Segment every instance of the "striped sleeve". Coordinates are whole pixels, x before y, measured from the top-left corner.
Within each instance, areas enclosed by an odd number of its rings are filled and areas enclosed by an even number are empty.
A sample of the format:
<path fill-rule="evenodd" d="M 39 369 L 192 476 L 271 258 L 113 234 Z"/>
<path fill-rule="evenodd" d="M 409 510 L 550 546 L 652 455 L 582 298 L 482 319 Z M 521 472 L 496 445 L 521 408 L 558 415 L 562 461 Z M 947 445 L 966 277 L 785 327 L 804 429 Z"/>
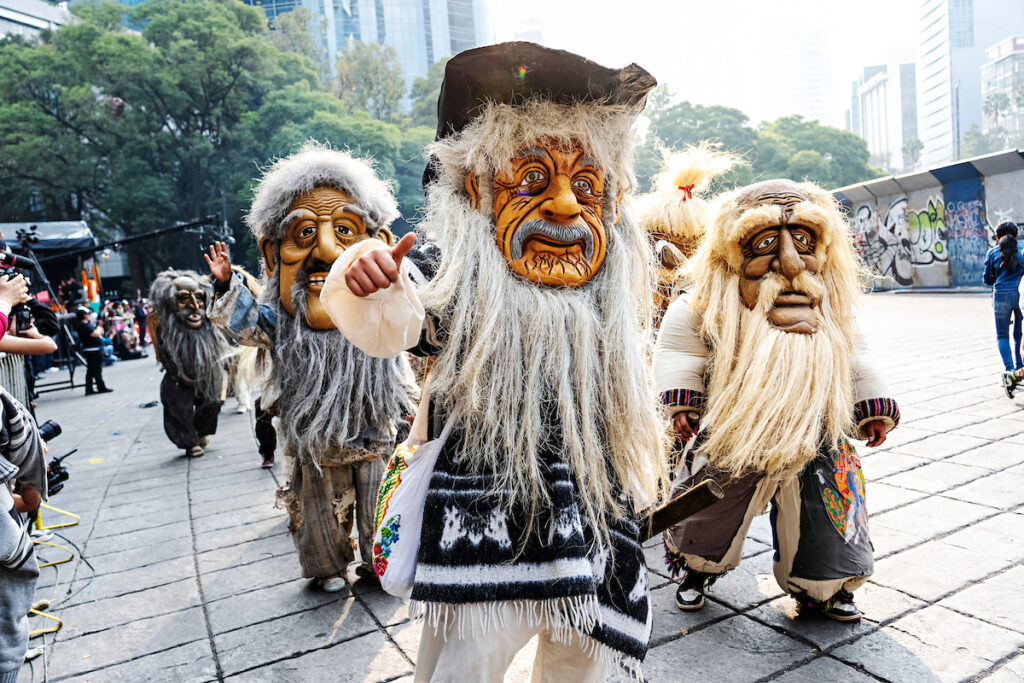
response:
<path fill-rule="evenodd" d="M 862 431 L 865 424 L 875 420 L 882 420 L 885 424 L 888 432 L 894 429 L 900 422 L 900 412 L 897 402 L 891 398 L 872 398 L 857 402 L 854 407 L 854 418 L 857 425 L 857 434 L 862 438 L 868 438 Z"/>
<path fill-rule="evenodd" d="M 19 569 L 27 562 L 32 555 L 32 542 L 15 507 L 13 497 L 8 483 L 4 482 L 0 484 L 0 566 L 10 569 Z"/>

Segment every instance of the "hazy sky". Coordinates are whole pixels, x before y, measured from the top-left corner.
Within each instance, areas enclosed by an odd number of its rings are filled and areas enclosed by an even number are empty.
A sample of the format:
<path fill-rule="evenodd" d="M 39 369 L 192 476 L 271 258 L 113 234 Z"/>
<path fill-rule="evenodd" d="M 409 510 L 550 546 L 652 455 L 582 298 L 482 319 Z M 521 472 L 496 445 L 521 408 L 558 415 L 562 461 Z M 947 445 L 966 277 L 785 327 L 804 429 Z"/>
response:
<path fill-rule="evenodd" d="M 579 53 L 607 66 L 619 67 L 635 61 L 672 89 L 678 98 L 705 104 L 722 104 L 739 107 L 755 121 L 791 111 L 779 92 L 785 81 L 812 79 L 811 58 L 792 59 L 781 69 L 772 57 L 794 46 L 815 43 L 820 51 L 813 61 L 825 63 L 828 107 L 827 123 L 841 127 L 850 96 L 850 84 L 866 65 L 896 61 L 913 61 L 918 0 L 640 0 L 494 0 L 492 9 L 498 40 L 510 40 L 517 30 L 541 30 L 545 44 Z"/>

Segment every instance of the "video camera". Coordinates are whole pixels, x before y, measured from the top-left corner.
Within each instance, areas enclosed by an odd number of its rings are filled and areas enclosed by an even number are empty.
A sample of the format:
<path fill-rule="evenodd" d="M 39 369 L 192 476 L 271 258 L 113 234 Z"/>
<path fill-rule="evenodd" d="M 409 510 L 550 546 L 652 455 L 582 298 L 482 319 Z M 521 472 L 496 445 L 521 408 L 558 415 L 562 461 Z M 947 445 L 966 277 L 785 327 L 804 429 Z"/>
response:
<path fill-rule="evenodd" d="M 56 317 L 48 308 L 33 297 L 27 302 L 15 305 L 10 312 L 16 323 L 17 329 L 21 331 L 36 326 L 40 333 L 47 336 L 52 336 L 58 333 L 59 327 Z M 35 270 L 38 266 L 36 261 L 9 251 L 0 251 L 0 277 L 5 275 L 10 279 L 25 269 Z M 28 275 L 21 273 L 24 277 L 27 286 L 31 289 L 32 285 L 31 280 Z"/>
<path fill-rule="evenodd" d="M 54 457 L 50 462 L 47 468 L 47 493 L 49 497 L 60 492 L 71 475 L 63 464 L 64 460 L 78 450 L 74 449 L 62 456 Z M 56 421 L 50 419 L 38 427 L 39 437 L 47 443 L 62 433 L 62 429 Z"/>

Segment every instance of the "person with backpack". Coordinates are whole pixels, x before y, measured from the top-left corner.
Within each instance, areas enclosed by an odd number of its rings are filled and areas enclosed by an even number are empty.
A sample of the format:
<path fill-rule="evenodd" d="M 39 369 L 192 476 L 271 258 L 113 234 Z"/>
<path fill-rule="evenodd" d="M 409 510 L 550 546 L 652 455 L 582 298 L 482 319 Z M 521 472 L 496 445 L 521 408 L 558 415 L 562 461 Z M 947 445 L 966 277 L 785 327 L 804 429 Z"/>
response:
<path fill-rule="evenodd" d="M 1017 225 L 1010 221 L 1003 221 L 996 228 L 997 245 L 989 250 L 986 257 L 984 279 L 985 284 L 993 287 L 993 305 L 995 317 L 997 343 L 1004 366 L 1002 385 L 1008 397 L 1012 399 L 1018 383 L 1024 379 L 1024 363 L 1021 359 L 1022 317 L 1018 288 L 1024 272 L 1024 262 L 1017 239 L 1018 232 Z M 1011 348 L 1010 335 L 1011 321 L 1013 326 L 1013 342 Z"/>

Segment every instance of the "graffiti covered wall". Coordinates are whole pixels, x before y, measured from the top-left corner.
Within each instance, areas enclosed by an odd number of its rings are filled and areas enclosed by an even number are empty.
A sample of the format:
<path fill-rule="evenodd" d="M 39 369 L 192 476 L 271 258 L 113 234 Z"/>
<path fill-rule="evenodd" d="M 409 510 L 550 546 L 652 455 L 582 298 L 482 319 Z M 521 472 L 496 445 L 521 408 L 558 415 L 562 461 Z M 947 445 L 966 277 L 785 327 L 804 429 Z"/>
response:
<path fill-rule="evenodd" d="M 874 287 L 881 289 L 914 286 L 949 286 L 948 236 L 945 224 L 944 201 L 941 195 L 917 192 L 907 195 L 891 195 L 880 199 L 878 203 L 868 202 L 860 203 L 853 209 L 851 221 L 858 250 L 865 265 L 871 272 L 878 275 Z"/>
<path fill-rule="evenodd" d="M 874 289 L 914 287 L 983 287 L 984 260 L 988 249 L 995 245 L 994 229 L 1001 220 L 1011 220 L 1022 224 L 1022 240 L 1024 236 L 1024 168 L 986 176 L 962 162 L 952 170 L 942 169 L 916 175 L 905 185 L 917 188 L 907 192 L 873 193 L 870 183 L 848 189 L 850 197 L 841 193 L 837 196 L 845 204 L 856 245 L 866 268 L 874 275 Z M 898 178 L 875 186 L 893 188 L 902 179 Z"/>

